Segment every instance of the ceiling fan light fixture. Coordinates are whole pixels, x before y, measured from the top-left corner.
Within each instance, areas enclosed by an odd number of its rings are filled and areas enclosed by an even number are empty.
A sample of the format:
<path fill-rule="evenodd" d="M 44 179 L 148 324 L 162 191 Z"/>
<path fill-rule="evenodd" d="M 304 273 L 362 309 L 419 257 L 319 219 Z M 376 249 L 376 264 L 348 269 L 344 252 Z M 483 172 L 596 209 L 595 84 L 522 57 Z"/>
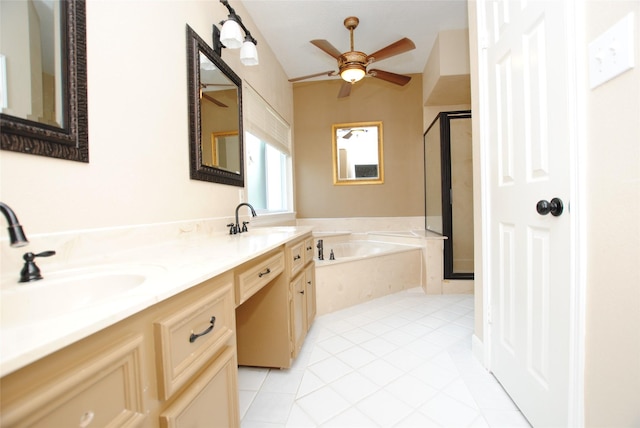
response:
<path fill-rule="evenodd" d="M 257 49 L 255 44 L 247 37 L 244 42 L 241 48 L 240 53 L 240 59 L 243 65 L 247 66 L 251 66 L 258 65 L 259 62 Z"/>
<path fill-rule="evenodd" d="M 227 48 L 232 49 L 236 49 L 240 48 L 243 44 L 242 30 L 239 24 L 233 19 L 229 19 L 223 22 L 220 34 L 220 42 Z"/>
<path fill-rule="evenodd" d="M 360 64 L 350 64 L 343 67 L 340 71 L 340 75 L 343 80 L 347 82 L 353 83 L 357 82 L 362 79 L 366 75 L 366 71 L 364 66 Z"/>

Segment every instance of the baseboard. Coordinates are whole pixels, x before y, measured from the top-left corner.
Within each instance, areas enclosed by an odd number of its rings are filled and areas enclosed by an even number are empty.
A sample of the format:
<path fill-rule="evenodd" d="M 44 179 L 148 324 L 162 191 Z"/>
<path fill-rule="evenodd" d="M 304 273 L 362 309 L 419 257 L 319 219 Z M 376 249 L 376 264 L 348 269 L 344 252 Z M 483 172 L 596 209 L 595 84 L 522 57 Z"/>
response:
<path fill-rule="evenodd" d="M 480 338 L 479 338 L 474 334 L 472 337 L 472 353 L 485 368 L 486 366 L 485 362 L 484 349 L 484 344 Z"/>

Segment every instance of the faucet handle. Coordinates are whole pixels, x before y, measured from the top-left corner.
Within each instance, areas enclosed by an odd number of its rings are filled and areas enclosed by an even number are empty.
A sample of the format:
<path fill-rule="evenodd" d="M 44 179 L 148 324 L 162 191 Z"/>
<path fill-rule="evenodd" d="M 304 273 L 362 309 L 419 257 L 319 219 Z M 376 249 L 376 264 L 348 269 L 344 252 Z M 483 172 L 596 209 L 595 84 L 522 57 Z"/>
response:
<path fill-rule="evenodd" d="M 230 235 L 237 234 L 237 229 L 235 224 L 234 223 L 231 223 L 227 224 L 227 227 L 230 227 L 229 233 Z"/>
<path fill-rule="evenodd" d="M 57 253 L 54 251 L 46 251 L 36 254 L 29 252 L 25 253 L 23 256 L 25 263 L 21 271 L 20 278 L 19 282 L 27 282 L 42 279 L 40 272 L 40 270 L 33 260 L 37 257 L 47 257 L 55 255 Z"/>
<path fill-rule="evenodd" d="M 242 228 L 241 232 L 248 232 L 247 224 L 249 224 L 249 222 L 247 221 L 243 221 L 242 224 Z"/>

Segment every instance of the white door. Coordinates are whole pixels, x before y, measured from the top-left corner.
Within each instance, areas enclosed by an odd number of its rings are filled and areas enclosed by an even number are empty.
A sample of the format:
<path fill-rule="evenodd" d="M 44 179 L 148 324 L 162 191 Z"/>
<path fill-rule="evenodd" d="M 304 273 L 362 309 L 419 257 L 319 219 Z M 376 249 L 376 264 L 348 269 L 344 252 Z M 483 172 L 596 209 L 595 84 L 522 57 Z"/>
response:
<path fill-rule="evenodd" d="M 485 30 L 481 69 L 485 74 L 481 96 L 484 117 L 483 144 L 489 144 L 488 173 L 488 209 L 490 324 L 490 369 L 529 421 L 536 427 L 563 426 L 569 425 L 572 313 L 572 215 L 569 209 L 571 186 L 571 140 L 573 136 L 574 62 L 571 58 L 573 34 L 569 19 L 571 11 L 571 1 L 498 1 L 488 0 L 479 2 L 480 34 Z M 564 204 L 562 215 L 540 215 L 536 208 L 538 201 L 559 198 Z"/>

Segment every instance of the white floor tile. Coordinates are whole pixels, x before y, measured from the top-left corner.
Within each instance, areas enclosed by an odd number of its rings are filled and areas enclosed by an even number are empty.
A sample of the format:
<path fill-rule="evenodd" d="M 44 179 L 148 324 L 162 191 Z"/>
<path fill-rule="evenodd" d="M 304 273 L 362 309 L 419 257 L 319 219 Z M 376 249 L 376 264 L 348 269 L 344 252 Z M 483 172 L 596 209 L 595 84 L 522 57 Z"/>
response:
<path fill-rule="evenodd" d="M 379 425 L 383 427 L 390 427 L 409 416 L 414 410 L 414 409 L 385 390 L 383 388 L 359 402 L 356 406 L 359 410 L 373 419 Z"/>
<path fill-rule="evenodd" d="M 439 424 L 446 427 L 464 427 L 470 425 L 479 415 L 479 411 L 468 406 L 444 394 L 439 394 L 420 407 L 420 411 Z"/>
<path fill-rule="evenodd" d="M 386 427 L 412 428 L 439 427 L 529 427 L 528 423 L 496 380 L 471 353 L 474 301 L 471 295 L 424 295 L 421 289 L 397 293 L 318 317 L 315 321 L 292 368 L 284 370 L 240 367 L 238 380 L 242 428 L 363 428 Z"/>
<path fill-rule="evenodd" d="M 261 368 L 247 367 L 239 367 L 238 374 L 238 390 L 249 390 L 258 391 L 262 385 L 270 369 Z"/>
<path fill-rule="evenodd" d="M 339 394 L 353 404 L 374 393 L 380 388 L 379 386 L 358 372 L 353 372 L 337 380 L 331 384 L 332 388 Z"/>
<path fill-rule="evenodd" d="M 359 346 L 355 346 L 342 351 L 335 356 L 350 366 L 355 369 L 363 366 L 378 358 L 374 354 Z"/>
<path fill-rule="evenodd" d="M 384 389 L 413 408 L 417 408 L 436 395 L 438 391 L 423 382 L 412 376 L 406 374 L 384 386 Z"/>
<path fill-rule="evenodd" d="M 326 422 L 322 424 L 322 428 L 369 428 L 379 426 L 368 417 L 356 408 L 352 407 Z"/>
<path fill-rule="evenodd" d="M 329 383 L 353 371 L 351 367 L 336 357 L 330 357 L 312 365 L 308 368 L 325 383 Z"/>
<path fill-rule="evenodd" d="M 380 386 L 383 386 L 389 383 L 403 375 L 402 371 L 384 360 L 378 359 L 358 369 L 358 372 L 365 376 L 373 382 Z"/>
<path fill-rule="evenodd" d="M 274 392 L 259 391 L 247 411 L 243 420 L 264 422 L 280 424 L 286 424 L 292 406 L 295 398 L 295 394 L 286 394 Z"/>
<path fill-rule="evenodd" d="M 261 390 L 264 391 L 271 391 L 276 392 L 296 394 L 301 383 L 304 372 L 293 370 L 281 370 L 273 369 L 275 370 L 270 370 L 263 383 Z"/>
<path fill-rule="evenodd" d="M 319 425 L 333 418 L 347 409 L 351 407 L 351 403 L 341 396 L 328 386 L 325 386 L 297 400 L 297 403 L 304 412 L 309 415 L 314 422 Z"/>
<path fill-rule="evenodd" d="M 492 427 L 501 428 L 515 428 L 520 427 L 527 428 L 531 426 L 519 411 L 515 410 L 484 410 L 483 413 L 488 425 Z"/>

